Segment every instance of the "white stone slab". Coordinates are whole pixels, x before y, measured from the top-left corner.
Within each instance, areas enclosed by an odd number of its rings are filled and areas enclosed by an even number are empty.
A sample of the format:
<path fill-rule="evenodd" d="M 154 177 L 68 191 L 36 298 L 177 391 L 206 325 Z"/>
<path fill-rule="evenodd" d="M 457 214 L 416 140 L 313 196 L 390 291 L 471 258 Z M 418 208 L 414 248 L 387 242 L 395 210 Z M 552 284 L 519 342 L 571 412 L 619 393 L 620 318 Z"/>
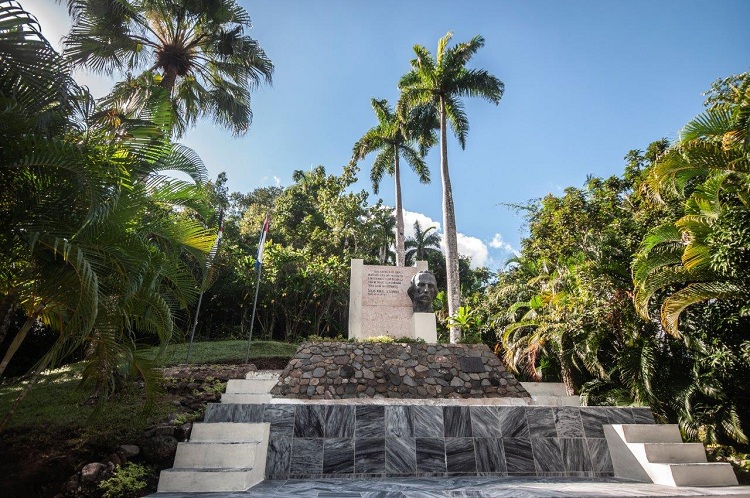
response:
<path fill-rule="evenodd" d="M 434 313 L 428 313 L 420 312 L 418 313 L 413 313 L 412 317 L 410 333 L 409 337 L 422 339 L 428 343 L 437 343 L 436 317 Z"/>
<path fill-rule="evenodd" d="M 411 332 L 412 303 L 407 293 L 412 278 L 418 271 L 427 271 L 427 262 L 418 260 L 416 267 L 402 267 L 371 265 L 365 265 L 361 259 L 355 259 L 351 263 L 350 286 L 349 326 L 348 338 L 365 338 L 384 335 L 395 337 L 409 337 Z"/>

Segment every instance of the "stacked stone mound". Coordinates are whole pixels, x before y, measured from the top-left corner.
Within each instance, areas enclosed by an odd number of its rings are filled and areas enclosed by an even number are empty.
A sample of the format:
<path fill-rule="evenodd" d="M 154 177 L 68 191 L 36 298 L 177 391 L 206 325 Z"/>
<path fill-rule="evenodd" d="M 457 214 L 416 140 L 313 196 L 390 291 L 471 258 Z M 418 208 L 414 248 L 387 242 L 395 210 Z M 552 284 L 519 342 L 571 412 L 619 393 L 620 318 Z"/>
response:
<path fill-rule="evenodd" d="M 324 343 L 303 343 L 281 375 L 278 384 L 270 391 L 274 396 L 308 399 L 383 398 L 495 398 L 501 397 L 530 398 L 529 394 L 486 345 L 395 344 L 375 343 Z"/>

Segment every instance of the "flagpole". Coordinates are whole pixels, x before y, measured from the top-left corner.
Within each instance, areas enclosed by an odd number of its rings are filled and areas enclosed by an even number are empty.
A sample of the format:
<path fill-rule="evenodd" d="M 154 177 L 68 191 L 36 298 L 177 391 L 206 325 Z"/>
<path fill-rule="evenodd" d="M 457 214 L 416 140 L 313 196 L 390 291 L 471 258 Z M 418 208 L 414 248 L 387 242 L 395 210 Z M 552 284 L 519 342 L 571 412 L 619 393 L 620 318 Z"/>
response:
<path fill-rule="evenodd" d="M 253 331 L 256 313 L 257 302 L 259 291 L 259 286 L 260 278 L 262 270 L 262 264 L 260 264 L 258 268 L 256 284 L 256 288 L 253 307 L 250 327 L 247 348 L 245 363 L 246 364 L 249 362 L 250 350 Z"/>
<path fill-rule="evenodd" d="M 219 228 L 217 234 L 217 239 L 214 246 L 210 252 L 209 252 L 206 264 L 206 273 L 201 284 L 201 288 L 194 318 L 191 330 L 188 349 L 186 354 L 185 363 L 189 363 L 189 361 L 195 333 L 197 327 L 198 319 L 208 275 L 212 261 L 218 251 L 218 248 L 222 237 L 223 229 L 223 224 L 224 212 L 222 209 L 219 214 Z"/>
<path fill-rule="evenodd" d="M 258 245 L 258 251 L 256 261 L 256 269 L 257 273 L 256 288 L 249 334 L 245 361 L 246 365 L 249 361 L 252 336 L 255 320 L 259 290 L 259 286 L 262 269 L 262 264 L 265 241 L 269 230 L 270 220 L 268 213 L 264 220 Z"/>

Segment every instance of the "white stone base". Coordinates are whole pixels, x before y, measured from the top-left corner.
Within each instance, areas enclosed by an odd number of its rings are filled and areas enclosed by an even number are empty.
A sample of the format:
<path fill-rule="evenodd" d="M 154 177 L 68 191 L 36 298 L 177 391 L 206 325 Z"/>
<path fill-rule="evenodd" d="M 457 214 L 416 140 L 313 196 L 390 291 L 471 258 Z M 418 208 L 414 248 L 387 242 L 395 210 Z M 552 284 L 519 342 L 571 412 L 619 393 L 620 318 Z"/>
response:
<path fill-rule="evenodd" d="M 411 325 L 411 338 L 421 338 L 427 343 L 437 343 L 436 318 L 434 313 L 420 313 L 416 312 L 412 314 Z"/>

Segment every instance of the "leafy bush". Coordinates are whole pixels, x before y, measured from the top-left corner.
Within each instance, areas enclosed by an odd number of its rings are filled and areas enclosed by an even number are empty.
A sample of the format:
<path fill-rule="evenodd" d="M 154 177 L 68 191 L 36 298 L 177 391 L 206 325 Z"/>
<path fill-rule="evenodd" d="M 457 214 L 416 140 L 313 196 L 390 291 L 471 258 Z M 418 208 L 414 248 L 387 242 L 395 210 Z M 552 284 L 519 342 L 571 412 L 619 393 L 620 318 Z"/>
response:
<path fill-rule="evenodd" d="M 154 471 L 152 467 L 129 462 L 117 470 L 113 476 L 99 483 L 99 487 L 103 492 L 103 498 L 120 498 L 137 497 L 139 492 L 147 486 L 147 479 Z"/>

